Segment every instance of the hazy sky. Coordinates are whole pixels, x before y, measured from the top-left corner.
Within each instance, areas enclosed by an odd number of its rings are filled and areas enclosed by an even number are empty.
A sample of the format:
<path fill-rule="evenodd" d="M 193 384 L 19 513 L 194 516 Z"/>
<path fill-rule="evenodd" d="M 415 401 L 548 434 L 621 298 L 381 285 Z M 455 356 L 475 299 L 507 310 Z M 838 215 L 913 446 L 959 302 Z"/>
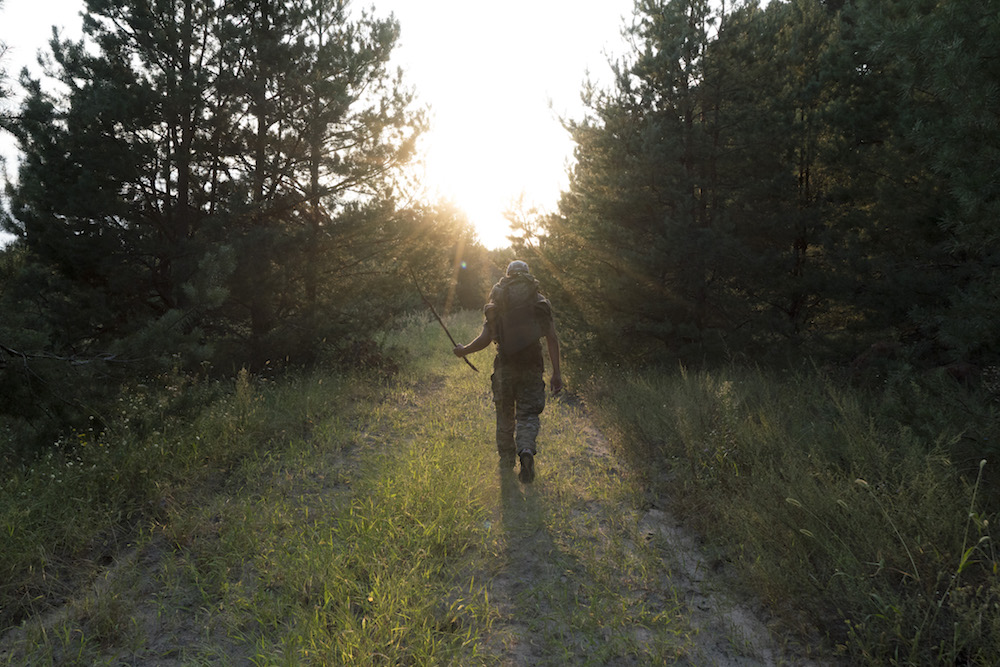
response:
<path fill-rule="evenodd" d="M 354 10 L 374 6 L 377 17 L 394 13 L 403 31 L 393 59 L 404 70 L 406 83 L 417 91 L 421 103 L 431 106 L 433 127 L 424 142 L 425 162 L 424 181 L 431 191 L 451 198 L 468 213 L 487 246 L 501 245 L 507 232 L 501 212 L 523 192 L 526 202 L 551 211 L 566 181 L 565 172 L 573 147 L 558 122 L 558 116 L 580 117 L 579 95 L 588 71 L 598 83 L 609 80 L 607 56 L 620 56 L 624 51 L 621 28 L 631 15 L 633 0 L 508 0 L 498 3 L 469 0 L 370 0 L 351 3 Z M 0 40 L 9 46 L 4 66 L 13 78 L 24 64 L 34 67 L 36 50 L 45 46 L 53 24 L 65 29 L 67 35 L 78 35 L 83 0 L 4 0 L 0 13 Z M 0 137 L 0 150 L 12 160 L 10 138 Z"/>

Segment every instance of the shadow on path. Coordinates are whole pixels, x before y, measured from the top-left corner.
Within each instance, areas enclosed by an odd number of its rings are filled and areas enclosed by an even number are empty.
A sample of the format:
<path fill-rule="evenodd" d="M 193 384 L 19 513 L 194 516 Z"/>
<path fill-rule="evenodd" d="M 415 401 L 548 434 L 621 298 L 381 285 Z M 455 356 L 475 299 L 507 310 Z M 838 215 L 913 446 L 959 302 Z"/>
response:
<path fill-rule="evenodd" d="M 609 636 L 597 630 L 604 625 L 587 600 L 595 591 L 584 564 L 564 535 L 553 529 L 561 501 L 554 484 L 546 484 L 545 463 L 543 459 L 536 480 L 533 484 L 521 484 L 513 472 L 499 470 L 499 520 L 504 536 L 504 543 L 490 585 L 490 597 L 502 616 L 490 642 L 492 652 L 500 657 L 501 665 L 528 665 L 639 664 L 638 656 L 622 655 Z M 610 662 L 601 656 L 617 656 Z"/>

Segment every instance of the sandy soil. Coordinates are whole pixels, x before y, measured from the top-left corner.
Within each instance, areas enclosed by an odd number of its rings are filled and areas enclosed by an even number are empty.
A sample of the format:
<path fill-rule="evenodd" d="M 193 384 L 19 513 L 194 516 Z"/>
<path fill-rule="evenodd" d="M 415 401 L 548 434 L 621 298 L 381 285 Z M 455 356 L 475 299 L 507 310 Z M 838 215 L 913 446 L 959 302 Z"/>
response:
<path fill-rule="evenodd" d="M 747 594 L 741 594 L 733 575 L 723 563 L 709 559 L 699 546 L 698 540 L 669 513 L 670 498 L 660 498 L 644 509 L 594 500 L 573 511 L 573 520 L 582 524 L 624 528 L 626 534 L 601 536 L 604 541 L 620 540 L 636 549 L 653 550 L 659 565 L 655 575 L 659 585 L 651 587 L 632 587 L 622 581 L 621 595 L 628 597 L 630 604 L 656 610 L 678 606 L 690 629 L 690 642 L 672 664 L 702 666 L 732 666 L 781 665 L 814 666 L 835 664 L 806 658 L 802 647 L 771 632 L 766 611 Z M 500 605 L 503 622 L 494 630 L 493 649 L 502 656 L 503 665 L 522 666 L 558 663 L 545 650 L 534 645 L 529 625 L 520 622 L 516 601 L 521 588 L 572 584 L 561 570 L 551 565 L 552 536 L 542 529 L 516 530 L 510 530 L 509 551 L 517 554 L 516 565 L 498 568 L 491 581 L 490 597 Z M 585 447 L 568 462 L 586 476 L 615 476 L 622 468 L 605 438 L 591 423 L 581 409 L 571 409 L 572 427 L 582 434 Z M 533 515 L 538 511 L 538 498 L 545 484 L 545 458 L 539 457 L 539 477 L 533 485 L 521 485 L 513 474 L 500 474 L 502 521 L 511 526 L 536 526 Z M 585 644 L 585 638 L 575 637 L 573 628 L 562 628 L 567 645 Z M 650 639 L 651 633 L 638 625 L 630 630 L 639 644 Z M 637 659 L 621 659 L 613 664 L 644 664 Z M 546 616 L 545 609 L 531 611 L 532 617 Z M 625 523 L 611 519 L 624 516 L 631 518 Z M 567 465 L 565 460 L 550 465 Z"/>

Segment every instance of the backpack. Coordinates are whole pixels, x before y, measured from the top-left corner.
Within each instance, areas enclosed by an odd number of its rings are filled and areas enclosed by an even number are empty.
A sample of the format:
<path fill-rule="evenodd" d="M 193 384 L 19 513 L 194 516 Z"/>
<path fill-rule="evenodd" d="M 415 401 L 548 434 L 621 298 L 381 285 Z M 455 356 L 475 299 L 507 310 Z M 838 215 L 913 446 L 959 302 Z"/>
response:
<path fill-rule="evenodd" d="M 538 291 L 539 283 L 529 274 L 520 273 L 504 278 L 491 290 L 490 301 L 485 308 L 487 319 L 494 325 L 494 333 L 501 355 L 510 358 L 536 344 L 545 332 L 543 325 L 551 315 L 550 303 Z"/>

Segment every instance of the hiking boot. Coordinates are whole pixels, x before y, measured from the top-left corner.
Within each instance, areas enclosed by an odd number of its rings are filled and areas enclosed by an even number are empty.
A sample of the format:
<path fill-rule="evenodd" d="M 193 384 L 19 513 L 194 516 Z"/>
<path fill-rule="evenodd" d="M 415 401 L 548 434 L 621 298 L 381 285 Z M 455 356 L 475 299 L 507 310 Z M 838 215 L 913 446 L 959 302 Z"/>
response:
<path fill-rule="evenodd" d="M 531 483 L 534 479 L 534 473 L 533 454 L 526 451 L 521 453 L 520 454 L 520 467 L 519 478 L 522 483 Z"/>

